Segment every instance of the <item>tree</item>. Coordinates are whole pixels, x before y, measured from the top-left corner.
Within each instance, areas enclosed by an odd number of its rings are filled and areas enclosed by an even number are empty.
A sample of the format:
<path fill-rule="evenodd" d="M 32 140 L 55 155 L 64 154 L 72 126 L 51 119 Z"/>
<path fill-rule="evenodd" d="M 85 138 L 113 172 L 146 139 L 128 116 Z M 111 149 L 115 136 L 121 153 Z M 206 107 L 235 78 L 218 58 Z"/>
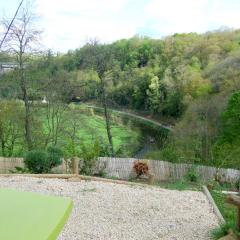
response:
<path fill-rule="evenodd" d="M 150 110 L 154 113 L 158 112 L 159 109 L 161 104 L 161 98 L 160 85 L 159 78 L 156 76 L 154 76 L 151 80 L 151 82 L 149 86 L 149 89 L 147 89 L 147 93 L 149 97 L 150 106 Z"/>
<path fill-rule="evenodd" d="M 102 67 L 99 67 L 99 71 L 98 72 L 100 80 L 101 85 L 100 89 L 101 93 L 102 103 L 104 109 L 104 113 L 106 124 L 106 128 L 109 142 L 110 150 L 112 157 L 115 155 L 114 150 L 113 142 L 112 137 L 111 129 L 110 118 L 107 104 L 107 100 L 105 86 L 104 76 L 105 78 L 107 73 L 105 72 L 106 70 L 103 71 Z M 101 64 L 99 60 L 99 64 L 102 65 L 102 62 Z M 104 58 L 102 58 L 102 61 L 104 61 Z"/>
<path fill-rule="evenodd" d="M 18 101 L 1 101 L 0 104 L 0 136 L 1 152 L 3 156 L 12 156 L 18 140 L 22 138 L 23 134 L 22 127 L 23 129 L 24 112 L 23 105 Z"/>
<path fill-rule="evenodd" d="M 226 109 L 222 114 L 222 127 L 223 125 L 222 132 L 222 141 L 227 141 L 225 142 L 233 143 L 234 141 L 238 141 L 238 139 L 240 140 L 240 93 L 238 90 L 237 92 L 233 93 L 228 102 L 227 108 Z"/>
<path fill-rule="evenodd" d="M 41 32 L 35 28 L 34 23 L 34 16 L 29 6 L 27 5 L 20 10 L 19 15 L 12 24 L 10 28 L 9 27 L 11 23 L 7 20 L 3 20 L 3 25 L 4 29 L 9 29 L 8 34 L 5 40 L 5 49 L 9 52 L 14 54 L 18 67 L 16 71 L 16 78 L 21 91 L 21 97 L 24 102 L 25 110 L 25 138 L 28 150 L 31 150 L 33 145 L 32 141 L 31 117 L 31 108 L 29 98 L 29 89 L 27 80 L 26 76 L 26 72 L 27 64 L 29 63 L 31 55 L 35 52 L 39 37 Z"/>
<path fill-rule="evenodd" d="M 214 150 L 215 160 L 216 164 L 223 166 L 230 166 L 234 168 L 239 168 L 240 164 L 240 159 L 239 157 L 240 149 L 239 145 L 240 143 L 240 93 L 238 90 L 230 96 L 226 109 L 222 112 L 221 117 L 221 126 L 219 136 L 216 142 Z"/>
<path fill-rule="evenodd" d="M 219 133 L 220 125 L 220 115 L 225 106 L 226 99 L 224 95 L 218 95 L 214 96 L 206 96 L 196 100 L 189 106 L 180 122 L 176 125 L 173 136 L 172 143 L 173 148 L 176 153 L 177 151 L 178 158 L 182 158 L 186 161 L 209 164 L 210 165 L 214 165 L 215 162 L 213 154 L 214 146 Z"/>
<path fill-rule="evenodd" d="M 14 21 L 17 16 L 18 12 L 20 8 L 23 3 L 23 0 L 20 1 L 22 2 L 20 2 L 16 11 L 9 25 L 8 26 L 7 31 L 5 33 L 3 38 L 0 43 L 0 50 L 8 34 L 9 30 L 10 30 L 12 25 Z"/>
<path fill-rule="evenodd" d="M 80 140 L 78 135 L 78 131 L 83 124 L 83 119 L 81 119 L 81 112 L 79 112 L 79 108 L 72 104 L 70 104 L 68 111 L 68 115 L 72 116 L 67 118 L 65 122 L 67 123 L 67 127 L 64 130 L 64 135 L 69 139 L 68 143 L 66 147 L 66 154 L 67 156 L 70 155 L 70 157 L 75 157 L 77 156 L 79 152 L 78 153 L 77 145 L 80 145 Z"/>
<path fill-rule="evenodd" d="M 104 45 L 101 45 L 95 40 L 90 43 L 86 45 L 84 50 L 86 55 L 85 54 L 86 59 L 83 60 L 81 64 L 82 67 L 87 67 L 94 68 L 96 71 L 100 80 L 100 89 L 101 102 L 104 109 L 104 114 L 106 125 L 107 134 L 108 138 L 111 155 L 114 156 L 114 149 L 111 130 L 110 118 L 108 110 L 107 100 L 106 87 L 106 81 L 110 78 L 111 80 L 111 70 L 110 72 L 112 61 L 112 54 L 111 49 Z"/>

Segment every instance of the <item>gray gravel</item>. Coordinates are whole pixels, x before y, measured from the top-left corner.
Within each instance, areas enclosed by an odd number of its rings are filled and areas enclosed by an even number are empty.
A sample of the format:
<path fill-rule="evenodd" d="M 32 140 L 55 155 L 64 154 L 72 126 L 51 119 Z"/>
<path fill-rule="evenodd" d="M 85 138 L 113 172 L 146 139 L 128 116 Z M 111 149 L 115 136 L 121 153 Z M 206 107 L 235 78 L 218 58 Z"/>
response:
<path fill-rule="evenodd" d="M 41 179 L 25 177 L 0 177 L 0 187 L 13 188 L 25 191 L 37 192 L 50 195 L 65 196 L 71 198 L 74 203 L 74 207 L 69 219 L 57 240 L 88 240 L 93 239 L 100 240 L 155 240 L 157 239 L 170 240 L 182 239 L 187 240 L 205 240 L 210 239 L 210 231 L 218 226 L 218 221 L 212 209 L 205 196 L 202 192 L 168 190 L 150 186 L 142 187 L 90 181 L 72 182 L 56 179 Z"/>

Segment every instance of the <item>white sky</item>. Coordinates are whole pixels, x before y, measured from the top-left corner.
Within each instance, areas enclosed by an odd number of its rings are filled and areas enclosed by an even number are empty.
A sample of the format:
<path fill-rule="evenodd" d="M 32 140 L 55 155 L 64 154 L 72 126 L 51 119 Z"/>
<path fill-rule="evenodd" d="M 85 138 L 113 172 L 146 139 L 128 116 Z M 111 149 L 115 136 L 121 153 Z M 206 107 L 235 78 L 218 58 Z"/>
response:
<path fill-rule="evenodd" d="M 41 17 L 41 26 L 44 30 L 43 42 L 46 48 L 51 48 L 56 51 L 65 52 L 70 49 L 74 49 L 80 47 L 90 38 L 97 38 L 103 42 L 110 42 L 124 38 L 129 38 L 137 34 L 158 38 L 178 32 L 204 32 L 217 29 L 223 26 L 227 26 L 231 28 L 240 28 L 240 0 L 35 0 L 35 10 Z M 20 0 L 0 0 L 0 14 L 6 15 L 11 18 Z"/>

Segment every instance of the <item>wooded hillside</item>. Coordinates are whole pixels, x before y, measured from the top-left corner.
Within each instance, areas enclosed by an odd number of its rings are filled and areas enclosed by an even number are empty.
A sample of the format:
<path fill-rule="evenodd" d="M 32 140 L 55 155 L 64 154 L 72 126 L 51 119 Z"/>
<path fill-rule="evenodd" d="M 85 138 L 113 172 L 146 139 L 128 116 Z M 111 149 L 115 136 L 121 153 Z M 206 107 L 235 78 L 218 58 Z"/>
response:
<path fill-rule="evenodd" d="M 130 39 L 125 39 L 109 44 L 102 44 L 94 40 L 79 49 L 63 54 L 54 54 L 49 51 L 45 54 L 41 54 L 37 56 L 31 56 L 26 72 L 26 78 L 30 100 L 38 101 L 44 97 L 53 98 L 57 96 L 67 103 L 73 100 L 87 101 L 93 101 L 97 102 L 101 94 L 101 77 L 104 81 L 108 105 L 112 107 L 120 107 L 147 112 L 159 120 L 163 119 L 175 124 L 172 135 L 161 150 L 149 153 L 147 157 L 164 159 L 172 161 L 199 162 L 212 165 L 238 167 L 240 162 L 239 154 L 240 128 L 240 99 L 239 95 L 240 81 L 240 30 L 233 31 L 226 29 L 222 31 L 209 32 L 204 34 L 191 33 L 187 34 L 177 34 L 159 40 L 136 36 Z M 22 98 L 21 93 L 15 83 L 15 72 L 11 72 L 2 76 L 1 87 L 1 98 Z M 9 58 L 15 58 L 11 54 Z"/>

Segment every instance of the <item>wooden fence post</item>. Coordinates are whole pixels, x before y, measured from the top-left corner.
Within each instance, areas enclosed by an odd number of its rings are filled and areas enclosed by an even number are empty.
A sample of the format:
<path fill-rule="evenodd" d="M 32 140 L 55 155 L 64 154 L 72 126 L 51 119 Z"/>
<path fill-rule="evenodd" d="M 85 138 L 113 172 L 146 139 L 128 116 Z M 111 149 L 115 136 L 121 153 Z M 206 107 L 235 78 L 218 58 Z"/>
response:
<path fill-rule="evenodd" d="M 72 173 L 76 175 L 79 175 L 79 170 L 78 166 L 79 160 L 77 157 L 73 157 L 72 160 Z"/>

